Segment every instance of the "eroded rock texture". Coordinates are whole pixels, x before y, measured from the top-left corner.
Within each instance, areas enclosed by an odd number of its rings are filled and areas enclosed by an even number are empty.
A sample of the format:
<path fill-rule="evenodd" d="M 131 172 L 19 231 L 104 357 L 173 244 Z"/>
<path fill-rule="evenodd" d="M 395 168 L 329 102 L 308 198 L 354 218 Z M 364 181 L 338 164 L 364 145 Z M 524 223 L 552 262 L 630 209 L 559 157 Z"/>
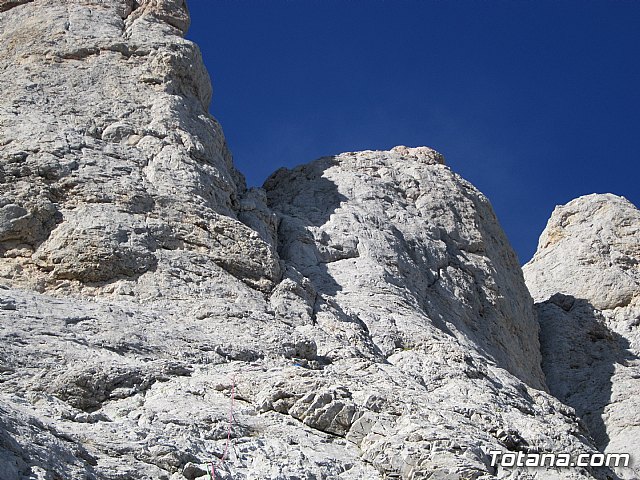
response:
<path fill-rule="evenodd" d="M 472 186 L 448 169 L 438 153 L 427 148 L 397 147 L 389 152 L 358 152 L 325 158 L 291 171 L 281 170 L 265 182 L 270 205 L 282 218 L 279 229 L 279 253 L 288 265 L 309 279 L 317 294 L 313 309 L 316 321 L 321 322 L 326 298 L 369 333 L 374 343 L 361 349 L 386 357 L 399 350 L 409 351 L 431 342 L 434 338 L 453 339 L 465 349 L 478 351 L 536 388 L 544 388 L 537 340 L 538 328 L 517 261 L 487 199 Z"/>
<path fill-rule="evenodd" d="M 0 478 L 5 479 L 244 479 L 604 479 L 616 477 L 609 469 L 491 467 L 489 451 L 594 453 L 597 445 L 573 410 L 548 393 L 533 304 L 515 257 L 485 196 L 446 167 L 439 153 L 424 147 L 348 153 L 273 174 L 262 189 L 246 190 L 242 176 L 234 169 L 219 125 L 207 113 L 211 89 L 196 46 L 183 39 L 189 16 L 182 0 L 37 0 L 0 2 L 0 168 Z"/>
<path fill-rule="evenodd" d="M 155 283 L 171 281 L 171 270 L 185 261 L 197 268 L 223 269 L 257 288 L 269 289 L 279 275 L 279 263 L 270 246 L 235 218 L 244 189 L 244 178 L 234 169 L 220 126 L 207 112 L 211 96 L 210 82 L 195 45 L 181 38 L 188 25 L 188 14 L 181 0 L 159 0 L 140 2 L 119 0 L 83 1 L 41 0 L 9 9 L 0 18 L 0 84 L 3 94 L 0 103 L 0 147 L 3 189 L 0 204 L 0 250 L 5 258 L 0 275 L 46 290 L 92 285 L 96 287 L 149 274 Z"/>
<path fill-rule="evenodd" d="M 574 407 L 586 424 L 600 449 L 606 452 L 630 452 L 636 459 L 640 458 L 640 335 L 638 328 L 640 324 L 640 211 L 626 199 L 612 195 L 587 195 L 555 209 L 541 237 L 536 255 L 524 268 L 527 283 L 537 303 L 536 308 L 540 320 L 543 363 L 550 391 L 566 404 Z M 640 469 L 620 469 L 618 473 L 624 478 L 639 478 Z"/>

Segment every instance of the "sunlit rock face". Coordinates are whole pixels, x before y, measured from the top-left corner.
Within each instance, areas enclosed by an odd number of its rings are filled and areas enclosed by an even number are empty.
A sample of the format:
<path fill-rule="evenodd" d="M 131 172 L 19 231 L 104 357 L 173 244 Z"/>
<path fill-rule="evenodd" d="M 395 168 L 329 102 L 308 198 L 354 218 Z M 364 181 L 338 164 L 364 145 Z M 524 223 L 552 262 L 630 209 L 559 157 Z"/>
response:
<path fill-rule="evenodd" d="M 486 197 L 445 166 L 442 155 L 426 147 L 345 153 L 274 173 L 261 188 L 247 190 L 242 175 L 235 170 L 219 124 L 208 114 L 211 86 L 196 46 L 183 38 L 190 20 L 183 0 L 0 0 L 0 467 L 0 479 L 297 479 L 615 479 L 608 468 L 510 468 L 491 465 L 489 451 L 595 453 L 603 440 L 576 415 L 575 407 L 589 426 L 595 407 L 577 402 L 556 388 L 564 367 L 549 369 L 554 358 L 545 331 L 556 316 L 537 316 L 520 267 Z M 607 332 L 595 351 L 575 335 L 584 358 L 609 346 L 600 368 L 625 348 Z M 571 314 L 569 291 L 552 303 Z M 631 309 L 634 301 L 621 294 L 614 309 Z"/>
<path fill-rule="evenodd" d="M 101 287 L 148 274 L 156 282 L 169 282 L 173 265 L 189 256 L 192 264 L 225 270 L 258 289 L 268 290 L 279 277 L 280 269 L 276 254 L 257 234 L 236 219 L 240 201 L 245 189 L 244 179 L 233 166 L 220 126 L 207 112 L 212 90 L 197 47 L 182 37 L 189 23 L 187 10 L 182 1 L 69 1 L 51 0 L 14 6 L 2 14 L 0 76 L 3 94 L 0 103 L 3 194 L 0 209 L 0 250 L 7 259 L 0 274 L 13 280 L 25 280 L 43 290 Z"/>
<path fill-rule="evenodd" d="M 390 152 L 366 151 L 325 158 L 290 171 L 280 170 L 265 183 L 270 206 L 282 219 L 280 225 L 279 253 L 288 264 L 310 279 L 320 296 L 328 297 L 362 324 L 371 335 L 374 350 L 387 357 L 398 351 L 412 350 L 433 343 L 433 338 L 443 338 L 477 351 L 536 388 L 544 388 L 538 342 L 538 327 L 518 263 L 486 197 L 444 165 L 443 157 L 428 148 L 397 147 Z"/>
<path fill-rule="evenodd" d="M 640 211 L 625 198 L 609 194 L 595 195 L 581 197 L 556 208 L 540 238 L 538 250 L 533 258 L 524 268 L 527 284 L 537 302 L 536 309 L 540 320 L 543 366 L 551 393 L 575 409 L 585 422 L 598 447 L 605 452 L 629 452 L 640 459 L 640 363 L 638 358 L 640 348 Z M 638 478 L 640 471 L 636 469 L 617 469 L 622 478 Z"/>

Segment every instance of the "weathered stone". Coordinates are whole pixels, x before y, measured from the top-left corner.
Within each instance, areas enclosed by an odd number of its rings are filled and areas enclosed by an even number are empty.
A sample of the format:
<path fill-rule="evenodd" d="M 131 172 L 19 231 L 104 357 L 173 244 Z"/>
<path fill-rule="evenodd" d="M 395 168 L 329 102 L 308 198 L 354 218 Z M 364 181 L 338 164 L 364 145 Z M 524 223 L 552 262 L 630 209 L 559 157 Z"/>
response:
<path fill-rule="evenodd" d="M 269 204 L 281 217 L 279 247 L 280 256 L 310 280 L 316 293 L 333 298 L 340 311 L 352 313 L 372 335 L 375 350 L 387 357 L 403 349 L 420 347 L 439 335 L 449 335 L 476 345 L 490 355 L 496 363 L 538 388 L 544 385 L 537 342 L 538 327 L 518 264 L 486 198 L 444 165 L 441 155 L 427 148 L 397 147 L 389 152 L 358 152 L 325 158 L 290 171 L 281 170 L 265 182 Z"/>
<path fill-rule="evenodd" d="M 550 285 L 551 303 L 541 306 L 542 353 L 532 303 L 516 259 L 485 196 L 445 166 L 442 155 L 426 147 L 350 153 L 321 159 L 293 170 L 279 170 L 261 187 L 249 190 L 233 165 L 219 124 L 207 113 L 212 89 L 197 47 L 182 37 L 190 22 L 183 0 L 0 0 L 0 284 L 0 473 L 2 480 L 51 479 L 206 479 L 207 469 L 218 479 L 478 479 L 614 479 L 610 469 L 506 468 L 490 466 L 488 451 L 595 453 L 596 443 L 576 413 L 547 392 L 547 385 L 592 424 L 594 406 L 610 412 L 609 447 L 621 449 L 627 434 L 622 416 L 634 409 L 634 391 L 588 397 L 581 383 L 562 393 L 556 388 L 565 372 L 563 355 L 556 364 L 545 332 L 560 320 L 578 328 L 590 308 L 580 295 Z M 626 351 L 620 325 L 631 331 L 637 323 L 634 288 L 592 297 L 606 320 L 612 311 L 619 327 L 594 316 L 585 331 L 559 336 L 561 346 L 578 345 L 571 353 L 580 363 L 591 359 L 599 380 Z M 610 258 L 626 274 L 637 267 L 635 243 L 626 239 Z M 634 239 L 634 216 L 619 231 L 603 237 L 603 245 L 613 245 L 628 232 Z M 613 282 L 623 278 L 617 271 L 603 274 Z"/>
<path fill-rule="evenodd" d="M 524 268 L 527 284 L 537 302 L 536 308 L 540 323 L 543 366 L 551 393 L 575 409 L 587 426 L 600 450 L 607 453 L 630 453 L 634 459 L 640 458 L 640 335 L 637 329 L 640 317 L 640 211 L 624 198 L 609 194 L 584 196 L 556 208 L 540 238 L 538 250 L 533 258 Z M 621 478 L 630 479 L 638 478 L 640 471 L 635 459 L 635 469 L 616 468 Z"/>
<path fill-rule="evenodd" d="M 279 261 L 271 246 L 237 220 L 238 202 L 246 190 L 243 177 L 234 168 L 219 124 L 206 113 L 211 97 L 210 83 L 196 46 L 181 37 L 188 26 L 188 13 L 182 0 L 123 1 L 40 0 L 7 11 L 0 18 L 1 69 L 0 84 L 3 94 L 0 104 L 0 159 L 2 187 L 0 199 L 0 252 L 14 265 L 29 271 L 29 276 L 5 266 L 3 275 L 18 283 L 56 288 L 58 280 L 71 280 L 76 291 L 87 284 L 108 283 L 145 274 L 163 276 L 166 269 L 155 251 L 178 249 L 196 253 L 259 289 L 269 290 L 280 277 Z"/>

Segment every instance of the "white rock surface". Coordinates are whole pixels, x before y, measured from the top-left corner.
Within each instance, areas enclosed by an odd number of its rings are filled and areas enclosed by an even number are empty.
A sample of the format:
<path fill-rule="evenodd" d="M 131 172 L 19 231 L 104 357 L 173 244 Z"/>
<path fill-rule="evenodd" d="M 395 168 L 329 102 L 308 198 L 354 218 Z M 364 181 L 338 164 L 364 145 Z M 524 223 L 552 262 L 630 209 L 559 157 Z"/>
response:
<path fill-rule="evenodd" d="M 265 182 L 270 205 L 282 218 L 279 229 L 279 254 L 284 261 L 310 280 L 317 294 L 314 307 L 317 323 L 321 322 L 324 307 L 334 304 L 345 316 L 371 334 L 374 344 L 362 348 L 385 357 L 432 342 L 434 338 L 454 339 L 471 350 L 476 350 L 536 388 L 544 388 L 537 340 L 538 327 L 517 261 L 487 199 L 468 183 L 449 170 L 438 153 L 427 148 L 397 147 L 389 152 L 359 152 L 324 158 L 291 171 L 281 170 Z"/>
<path fill-rule="evenodd" d="M 76 478 L 85 471 L 88 478 L 190 478 L 193 467 L 213 459 L 225 478 L 246 479 L 342 478 L 348 479 L 421 478 L 432 474 L 439 478 L 607 478 L 603 472 L 491 469 L 487 450 L 595 452 L 573 412 L 548 394 L 527 385 L 476 352 L 445 336 L 397 352 L 386 359 L 359 352 L 337 329 L 349 329 L 351 322 L 327 307 L 323 324 L 291 326 L 288 318 L 272 314 L 261 295 L 232 277 L 208 300 L 137 302 L 109 296 L 96 300 L 68 299 L 11 289 L 0 291 L 7 310 L 1 310 L 1 403 L 8 409 L 0 445 L 0 471 L 14 472 L 8 478 L 24 479 L 46 471 L 49 478 Z M 225 450 L 232 388 L 235 394 L 230 453 L 221 467 L 217 460 Z M 26 414 L 35 419 L 32 427 L 17 429 Z"/>
<path fill-rule="evenodd" d="M 444 166 L 442 156 L 427 147 L 348 153 L 273 174 L 262 189 L 246 190 L 242 176 L 234 169 L 219 125 L 206 113 L 212 91 L 196 46 L 181 37 L 189 24 L 183 0 L 0 0 L 0 346 L 0 479 L 205 479 L 212 461 L 216 479 L 250 480 L 503 479 L 612 479 L 615 475 L 608 469 L 493 468 L 487 451 L 592 453 L 598 451 L 574 411 L 547 393 L 533 304 L 517 262 L 485 196 Z"/>
<path fill-rule="evenodd" d="M 15 281 L 24 280 L 42 290 L 61 289 L 72 290 L 130 279 L 149 273 L 153 283 L 170 281 L 175 263 L 188 257 L 179 252 L 188 252 L 193 269 L 206 265 L 213 269 L 220 267 L 260 289 L 268 290 L 279 278 L 280 267 L 273 249 L 235 217 L 244 188 L 244 178 L 234 169 L 220 126 L 207 112 L 211 96 L 210 82 L 196 45 L 181 38 L 189 23 L 186 8 L 180 0 L 127 1 L 121 0 L 40 0 L 6 10 L 0 19 L 0 122 L 0 153 L 4 161 L 0 173 L 4 185 L 0 205 L 0 236 L 3 256 L 14 260 L 4 262 L 0 275 Z"/>
<path fill-rule="evenodd" d="M 538 250 L 533 258 L 524 268 L 527 284 L 537 302 L 536 307 L 540 321 L 543 366 L 551 393 L 567 404 L 575 408 L 590 430 L 599 448 L 606 452 L 628 453 L 640 460 L 640 349 L 640 211 L 626 199 L 611 194 L 595 195 L 581 197 L 555 209 L 540 239 Z M 622 477 L 632 479 L 640 477 L 640 466 L 633 470 L 622 470 L 618 472 Z"/>

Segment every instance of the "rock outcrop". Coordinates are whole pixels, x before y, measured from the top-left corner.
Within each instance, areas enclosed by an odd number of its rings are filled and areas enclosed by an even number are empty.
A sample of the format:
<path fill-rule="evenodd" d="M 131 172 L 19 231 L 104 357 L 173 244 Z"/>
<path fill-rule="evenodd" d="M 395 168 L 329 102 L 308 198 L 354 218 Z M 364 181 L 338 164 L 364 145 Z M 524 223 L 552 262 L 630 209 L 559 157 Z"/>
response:
<path fill-rule="evenodd" d="M 184 2 L 173 0 L 135 2 L 131 0 L 78 1 L 40 0 L 8 9 L 0 18 L 0 84 L 2 88 L 0 150 L 3 160 L 1 175 L 4 187 L 0 208 L 0 242 L 5 261 L 0 275 L 44 290 L 59 289 L 70 290 L 91 286 L 100 289 L 121 279 L 128 289 L 132 280 L 149 273 L 149 284 L 171 283 L 173 269 L 204 268 L 225 270 L 255 287 L 267 290 L 279 279 L 279 262 L 271 247 L 236 218 L 240 200 L 246 189 L 243 177 L 234 168 L 220 126 L 207 112 L 211 96 L 210 82 L 196 45 L 181 38 L 189 23 Z"/>
<path fill-rule="evenodd" d="M 437 338 L 454 339 L 470 351 L 475 349 L 535 388 L 544 389 L 537 338 L 538 328 L 517 261 L 487 199 L 472 186 L 447 168 L 441 156 L 432 149 L 397 147 L 389 152 L 359 152 L 324 158 L 291 171 L 281 170 L 266 181 L 268 204 L 281 218 L 278 243 L 280 256 L 291 269 L 309 279 L 316 294 L 316 302 L 311 306 L 319 323 L 327 299 L 370 334 L 373 344 L 362 349 L 387 358 L 400 350 L 419 348 Z"/>
<path fill-rule="evenodd" d="M 292 170 L 279 170 L 260 188 L 248 190 L 234 167 L 219 124 L 207 113 L 212 90 L 196 46 L 182 37 L 189 23 L 184 0 L 0 0 L 0 6 L 0 248 L 0 479 L 7 479 L 299 479 L 615 479 L 609 468 L 510 468 L 491 465 L 489 451 L 595 453 L 602 440 L 574 413 L 592 414 L 563 396 L 573 409 L 550 394 L 557 386 L 549 366 L 544 320 L 540 345 L 538 320 L 518 262 L 485 196 L 449 169 L 440 154 L 426 147 L 350 153 L 324 158 Z"/>
<path fill-rule="evenodd" d="M 540 322 L 543 365 L 550 391 L 563 402 L 573 407 L 586 424 L 598 447 L 605 452 L 631 452 L 635 458 L 640 458 L 640 330 L 640 211 L 626 199 L 612 195 L 587 195 L 557 208 L 540 238 L 538 250 L 533 258 L 524 268 L 527 284 L 537 302 L 536 307 Z M 619 469 L 621 478 L 640 478 L 640 469 L 631 470 Z"/>

